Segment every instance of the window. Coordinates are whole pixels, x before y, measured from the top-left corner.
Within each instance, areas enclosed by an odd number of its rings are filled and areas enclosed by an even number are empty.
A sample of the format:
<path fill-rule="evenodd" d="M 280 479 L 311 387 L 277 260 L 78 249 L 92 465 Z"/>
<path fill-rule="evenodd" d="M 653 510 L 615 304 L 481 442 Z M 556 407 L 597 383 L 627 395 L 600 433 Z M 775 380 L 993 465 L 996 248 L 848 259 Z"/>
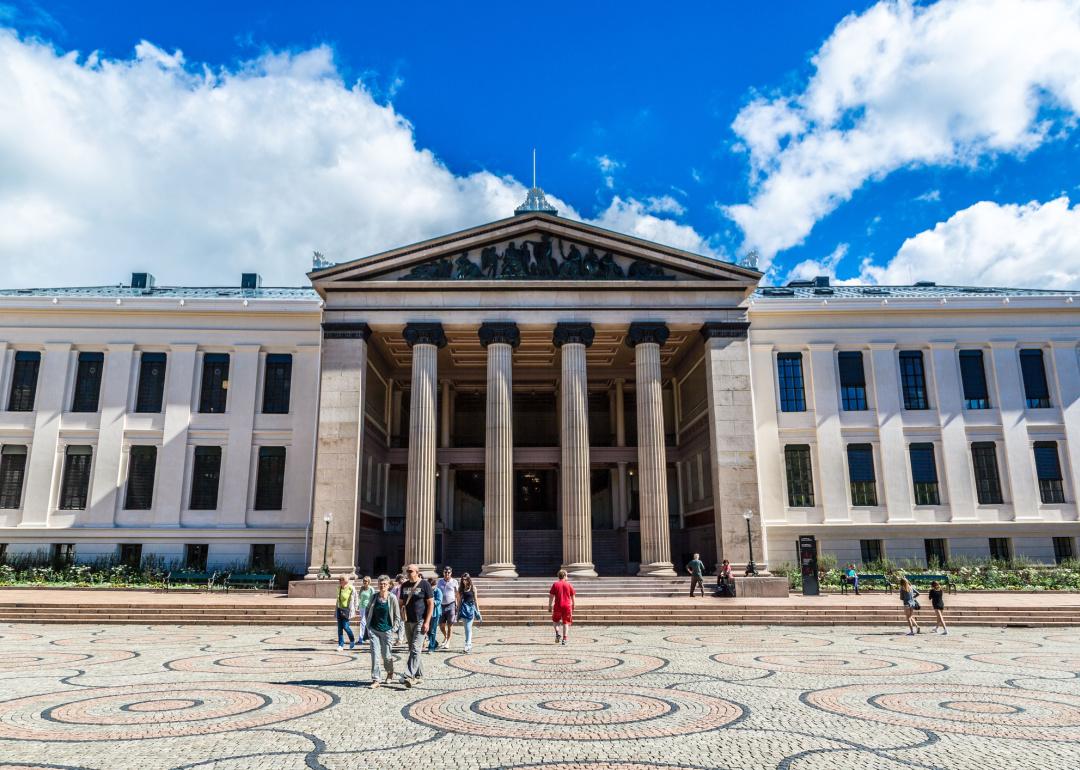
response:
<path fill-rule="evenodd" d="M 976 483 L 977 499 L 980 504 L 999 504 L 1003 501 L 995 446 L 994 442 L 973 442 L 971 448 L 974 474 Z"/>
<path fill-rule="evenodd" d="M 1025 349 L 1020 351 L 1020 362 L 1024 385 L 1026 404 L 1027 408 L 1048 408 L 1050 404 L 1049 393 L 1043 358 L 1043 351 L 1039 349 Z"/>
<path fill-rule="evenodd" d="M 81 352 L 78 357 L 78 363 L 71 412 L 96 412 L 98 409 L 104 354 L 99 352 Z"/>
<path fill-rule="evenodd" d="M 92 456 L 92 448 L 88 446 L 67 446 L 65 454 L 65 459 L 60 493 L 59 508 L 63 510 L 82 510 L 86 508 Z"/>
<path fill-rule="evenodd" d="M 228 354 L 206 353 L 203 358 L 203 366 L 199 412 L 204 413 L 224 413 L 226 407 L 230 358 Z"/>
<path fill-rule="evenodd" d="M 152 506 L 157 450 L 156 446 L 137 445 L 130 447 L 129 460 L 128 479 L 125 500 L 125 510 L 149 510 Z"/>
<path fill-rule="evenodd" d="M 34 410 L 35 396 L 41 357 L 39 352 L 25 351 L 17 351 L 15 355 L 13 375 L 8 407 L 9 411 L 28 412 Z"/>
<path fill-rule="evenodd" d="M 926 562 L 929 567 L 939 568 L 943 568 L 947 566 L 947 554 L 946 539 L 928 539 L 924 540 L 924 546 Z"/>
<path fill-rule="evenodd" d="M 983 354 L 982 350 L 960 350 L 959 359 L 965 408 L 972 410 L 990 409 L 990 404 L 984 366 Z"/>
<path fill-rule="evenodd" d="M 52 543 L 51 559 L 53 567 L 62 567 L 71 564 L 75 561 L 75 543 Z"/>
<path fill-rule="evenodd" d="M 849 444 L 847 449 L 852 506 L 877 506 L 876 482 L 872 448 L 870 444 Z"/>
<path fill-rule="evenodd" d="M 283 490 L 286 452 L 285 447 L 264 446 L 259 448 L 255 503 L 254 510 L 282 510 Z"/>
<path fill-rule="evenodd" d="M 862 353 L 857 351 L 843 351 L 838 354 L 838 361 L 842 406 L 845 411 L 867 411 L 866 388 Z"/>
<path fill-rule="evenodd" d="M 778 353 L 777 360 L 781 407 L 782 412 L 802 412 L 806 410 L 801 353 Z"/>
<path fill-rule="evenodd" d="M 940 505 L 939 485 L 933 443 L 914 443 L 910 445 L 909 450 L 916 505 Z"/>
<path fill-rule="evenodd" d="M 292 354 L 269 354 L 266 358 L 264 378 L 263 407 L 262 412 L 268 414 L 288 414 L 290 406 L 290 401 L 292 358 Z"/>
<path fill-rule="evenodd" d="M 1062 474 L 1056 442 L 1051 441 L 1047 442 L 1034 442 L 1034 457 L 1039 486 L 1041 501 L 1045 503 L 1065 503 L 1062 479 Z"/>
<path fill-rule="evenodd" d="M 275 562 L 274 558 L 275 544 L 252 544 L 251 549 L 250 567 L 253 571 L 266 572 L 273 571 Z"/>
<path fill-rule="evenodd" d="M 864 565 L 880 563 L 883 559 L 883 540 L 860 540 L 861 558 L 861 563 Z"/>
<path fill-rule="evenodd" d="M 990 558 L 995 561 L 1004 562 L 1010 562 L 1012 557 L 1010 538 L 996 537 L 994 538 L 989 538 L 989 544 Z"/>
<path fill-rule="evenodd" d="M 21 507 L 21 495 L 25 473 L 27 454 L 27 446 L 15 445 L 3 446 L 0 456 L 0 509 L 17 509 Z"/>
<path fill-rule="evenodd" d="M 814 507 L 814 494 L 810 450 L 809 445 L 787 445 L 785 449 L 785 458 L 788 494 L 788 504 L 792 507 Z"/>
<path fill-rule="evenodd" d="M 922 351 L 900 351 L 899 356 L 902 389 L 905 409 L 910 410 L 925 410 L 929 408 L 927 396 L 923 355 Z"/>
<path fill-rule="evenodd" d="M 136 413 L 160 413 L 162 409 L 167 357 L 165 353 L 143 352 L 140 358 L 140 367 L 135 408 Z"/>
<path fill-rule="evenodd" d="M 0 543 L 0 564 L 6 563 L 8 544 L 6 543 Z"/>
<path fill-rule="evenodd" d="M 207 566 L 208 554 L 208 544 L 185 544 L 185 569 L 197 571 L 205 571 Z"/>
<path fill-rule="evenodd" d="M 191 495 L 189 510 L 215 510 L 217 506 L 222 451 L 220 446 L 197 446 L 194 450 L 194 456 Z"/>
<path fill-rule="evenodd" d="M 1075 559 L 1074 540 L 1072 537 L 1052 537 L 1053 543 L 1055 562 L 1057 564 Z"/>
<path fill-rule="evenodd" d="M 134 569 L 138 569 L 141 565 L 142 557 L 142 544 L 121 544 L 119 550 L 119 563 L 124 566 Z"/>

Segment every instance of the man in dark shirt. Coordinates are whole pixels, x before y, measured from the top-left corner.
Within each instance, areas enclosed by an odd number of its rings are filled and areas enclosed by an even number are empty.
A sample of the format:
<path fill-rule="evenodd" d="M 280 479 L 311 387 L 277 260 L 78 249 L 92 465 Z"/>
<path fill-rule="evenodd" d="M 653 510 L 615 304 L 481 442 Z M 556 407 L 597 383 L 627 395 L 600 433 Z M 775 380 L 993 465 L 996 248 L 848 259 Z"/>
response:
<path fill-rule="evenodd" d="M 704 598 L 703 575 L 705 567 L 703 563 L 700 559 L 700 554 L 694 552 L 693 558 L 686 566 L 687 572 L 691 575 L 690 597 L 694 597 L 695 588 L 699 589 L 701 598 Z"/>
<path fill-rule="evenodd" d="M 423 674 L 421 651 L 429 630 L 434 604 L 434 593 L 430 584 L 422 579 L 416 564 L 408 564 L 405 571 L 406 579 L 400 589 L 400 599 L 405 621 L 406 636 L 409 650 L 405 674 L 402 675 L 402 683 L 407 687 L 411 687 L 422 680 Z"/>

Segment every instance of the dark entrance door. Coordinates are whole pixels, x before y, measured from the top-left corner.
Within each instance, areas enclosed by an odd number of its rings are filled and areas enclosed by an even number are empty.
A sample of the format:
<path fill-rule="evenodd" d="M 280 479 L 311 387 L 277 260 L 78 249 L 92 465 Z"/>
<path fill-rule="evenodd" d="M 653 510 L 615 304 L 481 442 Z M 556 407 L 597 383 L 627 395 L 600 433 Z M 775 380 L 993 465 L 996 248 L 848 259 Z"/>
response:
<path fill-rule="evenodd" d="M 514 480 L 514 504 L 515 558 L 518 573 L 523 576 L 554 575 L 562 561 L 562 535 L 559 527 L 558 502 L 558 472 L 553 468 L 515 469 Z"/>

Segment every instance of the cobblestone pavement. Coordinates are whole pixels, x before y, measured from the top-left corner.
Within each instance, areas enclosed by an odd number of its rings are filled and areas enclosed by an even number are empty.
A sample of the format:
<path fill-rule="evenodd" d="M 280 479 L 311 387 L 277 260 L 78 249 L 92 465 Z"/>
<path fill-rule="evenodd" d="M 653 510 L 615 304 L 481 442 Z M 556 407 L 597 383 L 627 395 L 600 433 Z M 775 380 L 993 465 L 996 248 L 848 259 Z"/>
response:
<path fill-rule="evenodd" d="M 179 770 L 189 768 L 284 770 L 523 768 L 542 770 L 634 770 L 688 768 L 811 770 L 930 768 L 1075 768 L 1080 762 L 1080 629 L 980 629 L 907 637 L 896 630 L 837 628 L 683 627 L 672 629 L 581 628 L 568 646 L 557 646 L 547 629 L 481 628 L 472 654 L 463 655 L 457 635 L 453 649 L 424 655 L 427 677 L 409 690 L 400 684 L 369 690 L 369 655 L 337 652 L 330 628 L 71 626 L 0 625 L 0 768 Z"/>

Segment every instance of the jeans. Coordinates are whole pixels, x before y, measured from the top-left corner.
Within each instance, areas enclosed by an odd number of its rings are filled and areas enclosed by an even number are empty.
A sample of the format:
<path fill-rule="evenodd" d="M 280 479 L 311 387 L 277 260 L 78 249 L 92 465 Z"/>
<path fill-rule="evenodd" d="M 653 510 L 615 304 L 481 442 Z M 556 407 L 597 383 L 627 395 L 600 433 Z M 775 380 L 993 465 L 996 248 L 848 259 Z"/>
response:
<path fill-rule="evenodd" d="M 433 614 L 430 623 L 429 631 L 427 637 L 428 648 L 430 652 L 438 648 L 437 634 L 439 626 L 439 615 Z"/>
<path fill-rule="evenodd" d="M 371 673 L 372 681 L 377 681 L 380 677 L 380 667 L 379 662 L 380 656 L 387 675 L 393 676 L 394 662 L 392 654 L 392 637 L 393 631 L 377 631 L 373 629 L 368 629 L 368 634 L 370 641 L 371 663 Z"/>
<path fill-rule="evenodd" d="M 467 652 L 471 650 L 472 644 L 472 637 L 474 618 L 461 618 L 464 625 L 464 632 L 465 636 L 464 643 L 464 650 Z"/>
<path fill-rule="evenodd" d="M 344 641 L 343 632 L 349 637 L 350 645 L 355 644 L 355 636 L 349 624 L 348 609 L 336 608 L 336 614 L 338 638 L 338 647 L 344 646 Z"/>
<path fill-rule="evenodd" d="M 419 679 L 423 677 L 423 669 L 421 652 L 426 636 L 422 630 L 423 622 L 405 622 L 406 636 L 409 650 L 406 667 L 406 676 L 413 679 Z"/>
<path fill-rule="evenodd" d="M 691 575 L 690 596 L 693 597 L 696 588 L 699 589 L 702 597 L 705 595 L 703 584 L 703 577 L 696 575 Z"/>

